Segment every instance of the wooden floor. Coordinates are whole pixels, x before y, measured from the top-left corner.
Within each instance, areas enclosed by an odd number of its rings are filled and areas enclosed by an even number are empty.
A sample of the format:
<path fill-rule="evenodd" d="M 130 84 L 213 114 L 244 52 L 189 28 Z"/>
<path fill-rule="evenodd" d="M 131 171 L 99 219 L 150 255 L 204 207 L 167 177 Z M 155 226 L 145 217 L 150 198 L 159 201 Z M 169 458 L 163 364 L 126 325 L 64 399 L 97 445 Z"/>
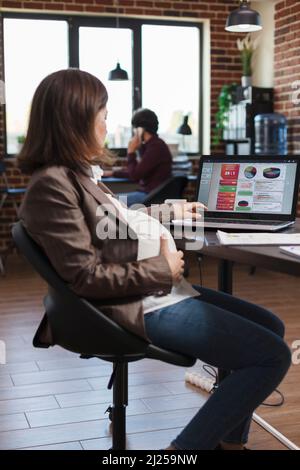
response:
<path fill-rule="evenodd" d="M 33 334 L 43 311 L 41 299 L 46 287 L 21 258 L 12 255 L 8 262 L 8 272 L 6 278 L 0 278 L 0 340 L 5 341 L 7 349 L 7 363 L 0 366 L 0 449 L 108 449 L 111 445 L 110 423 L 104 412 L 111 402 L 111 393 L 106 387 L 111 370 L 110 364 L 95 359 L 81 360 L 76 355 L 56 347 L 46 350 L 34 349 L 31 344 Z M 150 360 L 144 360 L 129 365 L 129 392 L 130 402 L 127 415 L 127 449 L 155 449 L 165 447 L 178 433 L 207 399 L 207 395 L 195 387 L 184 384 L 185 369 Z M 270 308 L 286 322 L 288 344 L 300 338 L 299 302 L 300 298 L 299 279 L 259 270 L 254 276 L 248 276 L 249 268 L 236 266 L 235 294 Z M 300 447 L 300 365 L 294 365 L 290 370 L 280 389 L 285 395 L 285 404 L 279 408 L 260 407 L 258 413 Z M 249 446 L 254 449 L 286 449 L 275 438 L 254 423 L 252 427 Z M 216 288 L 216 265 L 211 259 L 205 259 L 203 267 L 204 286 Z M 191 260 L 190 281 L 199 283 L 198 267 Z M 199 361 L 193 369 L 200 371 L 202 365 Z M 275 396 L 268 401 L 277 401 Z"/>

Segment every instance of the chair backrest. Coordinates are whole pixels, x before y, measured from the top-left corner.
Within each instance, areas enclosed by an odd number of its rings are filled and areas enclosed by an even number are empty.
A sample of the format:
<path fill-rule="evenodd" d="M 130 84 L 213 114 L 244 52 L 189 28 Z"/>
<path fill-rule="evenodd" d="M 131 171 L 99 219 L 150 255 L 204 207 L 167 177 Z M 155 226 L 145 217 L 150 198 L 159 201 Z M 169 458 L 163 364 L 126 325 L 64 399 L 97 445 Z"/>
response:
<path fill-rule="evenodd" d="M 0 176 L 4 171 L 5 173 L 6 167 L 4 162 L 0 160 Z"/>
<path fill-rule="evenodd" d="M 46 311 L 53 335 L 55 344 L 59 345 L 71 351 L 87 355 L 97 355 L 103 358 L 113 356 L 120 357 L 144 354 L 148 346 L 146 341 L 123 328 L 102 313 L 87 300 L 78 296 L 68 287 L 67 283 L 60 278 L 51 265 L 48 259 L 39 247 L 27 233 L 21 222 L 17 222 L 13 227 L 12 232 L 13 238 L 18 248 L 33 267 L 47 283 L 49 287 L 49 292 L 44 301 Z"/>
<path fill-rule="evenodd" d="M 0 184 L 2 188 L 3 184 L 6 188 L 8 184 L 6 174 L 6 166 L 4 162 L 0 160 Z"/>
<path fill-rule="evenodd" d="M 145 206 L 149 206 L 152 204 L 159 204 L 163 203 L 165 199 L 181 199 L 185 188 L 187 184 L 188 180 L 185 175 L 177 175 L 173 176 L 164 182 L 159 186 L 149 193 L 143 203 Z"/>

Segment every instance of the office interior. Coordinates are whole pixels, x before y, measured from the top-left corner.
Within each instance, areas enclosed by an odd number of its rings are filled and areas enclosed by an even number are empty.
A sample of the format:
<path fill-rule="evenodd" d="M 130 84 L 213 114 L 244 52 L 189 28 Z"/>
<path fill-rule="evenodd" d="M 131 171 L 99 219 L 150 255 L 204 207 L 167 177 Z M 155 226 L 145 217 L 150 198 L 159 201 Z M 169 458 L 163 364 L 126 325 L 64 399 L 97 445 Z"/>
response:
<path fill-rule="evenodd" d="M 115 194 L 139 191 L 141 180 L 117 173 L 128 168 L 128 145 L 135 134 L 130 120 L 137 109 L 146 108 L 155 111 L 159 122 L 158 135 L 167 145 L 172 159 L 168 186 L 163 179 L 146 197 L 147 204 L 162 204 L 166 199 L 196 201 L 199 170 L 204 156 L 229 158 L 230 164 L 248 156 L 248 173 L 256 171 L 251 162 L 263 162 L 265 157 L 272 157 L 279 167 L 288 158 L 297 161 L 300 151 L 300 3 L 296 0 L 181 0 L 1 0 L 0 12 L 0 450 L 64 450 L 73 451 L 118 449 L 151 450 L 166 448 L 211 395 L 213 386 L 222 375 L 217 368 L 198 359 L 193 365 L 157 355 L 142 356 L 128 364 L 128 405 L 126 409 L 126 437 L 122 422 L 113 427 L 113 390 L 107 387 L 115 363 L 95 357 L 82 358 L 79 353 L 58 345 L 48 348 L 37 348 L 31 343 L 45 311 L 43 300 L 47 292 L 47 282 L 28 260 L 12 236 L 12 228 L 19 218 L 18 210 L 28 188 L 31 177 L 19 171 L 17 157 L 25 141 L 32 97 L 40 81 L 50 73 L 69 68 L 79 69 L 91 73 L 103 82 L 108 91 L 106 148 L 113 154 L 113 166 L 104 163 L 101 181 Z M 184 276 L 190 283 L 225 292 L 266 308 L 276 314 L 285 324 L 285 340 L 291 352 L 291 365 L 281 384 L 254 412 L 247 445 L 252 450 L 300 450 L 300 349 L 299 294 L 300 257 L 280 252 L 279 246 L 265 247 L 218 247 L 204 244 L 198 250 L 184 250 L 185 269 Z M 259 28 L 232 30 L 225 28 L 233 11 L 249 7 L 260 17 Z M 293 232 L 300 226 L 300 203 L 294 199 L 295 222 Z M 245 196 L 239 207 L 247 212 L 249 201 Z M 266 211 L 272 213 L 273 208 L 266 203 Z M 208 238 L 216 234 L 210 230 Z"/>

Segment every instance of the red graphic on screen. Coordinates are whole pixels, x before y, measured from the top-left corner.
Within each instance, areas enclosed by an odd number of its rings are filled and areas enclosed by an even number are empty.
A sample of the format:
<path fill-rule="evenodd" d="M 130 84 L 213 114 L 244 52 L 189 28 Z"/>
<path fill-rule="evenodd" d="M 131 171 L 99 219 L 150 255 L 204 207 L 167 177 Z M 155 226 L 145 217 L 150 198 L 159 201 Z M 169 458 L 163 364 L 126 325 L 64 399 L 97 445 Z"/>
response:
<path fill-rule="evenodd" d="M 225 180 L 233 180 L 237 182 L 239 171 L 240 165 L 238 164 L 222 164 L 221 171 L 221 178 Z"/>
<path fill-rule="evenodd" d="M 220 180 L 219 185 L 222 186 L 229 186 L 227 185 L 233 186 L 237 186 L 237 180 L 226 180 L 222 179 L 224 180 Z"/>
<path fill-rule="evenodd" d="M 222 164 L 221 171 L 221 178 L 219 182 L 219 189 L 218 193 L 217 200 L 216 210 L 225 211 L 233 211 L 235 206 L 236 191 L 239 172 L 240 166 L 239 164 Z"/>

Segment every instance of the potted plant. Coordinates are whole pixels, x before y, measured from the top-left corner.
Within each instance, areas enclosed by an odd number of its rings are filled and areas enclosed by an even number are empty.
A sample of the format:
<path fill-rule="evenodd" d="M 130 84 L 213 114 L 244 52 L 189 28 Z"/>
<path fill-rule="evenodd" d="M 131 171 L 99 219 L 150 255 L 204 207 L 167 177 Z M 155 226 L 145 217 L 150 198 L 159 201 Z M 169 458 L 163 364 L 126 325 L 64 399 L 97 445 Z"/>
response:
<path fill-rule="evenodd" d="M 18 135 L 17 138 L 18 147 L 18 151 L 20 151 L 25 141 L 25 135 Z"/>
<path fill-rule="evenodd" d="M 237 39 L 237 47 L 241 54 L 241 58 L 243 74 L 241 81 L 243 87 L 251 86 L 252 82 L 252 60 L 253 54 L 257 47 L 259 38 L 258 36 L 255 41 L 251 37 L 249 33 L 244 39 Z"/>
<path fill-rule="evenodd" d="M 229 110 L 232 103 L 232 96 L 237 87 L 237 83 L 232 83 L 234 84 L 224 85 L 222 88 L 218 98 L 218 111 L 215 116 L 216 123 L 213 134 L 213 145 L 218 145 L 223 137 L 223 133 L 226 127 L 226 123 L 228 122 L 229 116 Z"/>

